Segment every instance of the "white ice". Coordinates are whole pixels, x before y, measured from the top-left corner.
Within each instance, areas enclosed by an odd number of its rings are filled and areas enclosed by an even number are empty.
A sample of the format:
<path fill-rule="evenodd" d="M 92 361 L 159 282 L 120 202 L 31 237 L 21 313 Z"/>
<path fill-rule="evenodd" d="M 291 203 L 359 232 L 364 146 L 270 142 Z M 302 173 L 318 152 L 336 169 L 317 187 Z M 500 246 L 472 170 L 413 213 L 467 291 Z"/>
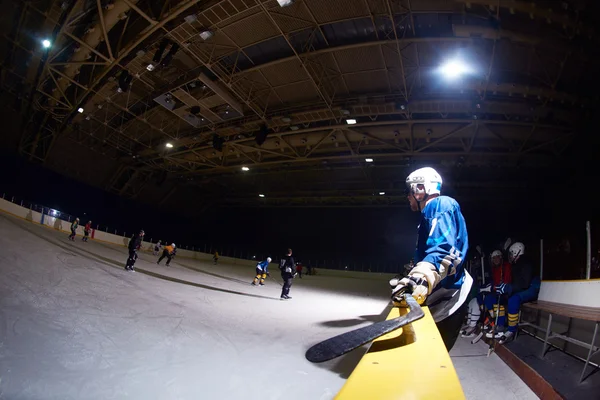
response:
<path fill-rule="evenodd" d="M 145 252 L 136 263 L 137 273 L 127 272 L 123 269 L 127 256 L 126 248 L 95 242 L 67 241 L 67 234 L 0 214 L 0 342 L 0 399 L 262 399 L 332 399 L 339 390 L 364 352 L 360 349 L 329 363 L 312 364 L 303 357 L 306 349 L 315 343 L 339 333 L 383 319 L 388 312 L 388 285 L 380 276 L 372 279 L 340 278 L 323 275 L 295 279 L 288 302 L 279 300 L 280 287 L 277 281 L 268 279 L 266 287 L 253 287 L 254 264 L 251 260 L 241 265 L 212 264 L 183 258 L 176 258 L 169 267 L 156 265 L 156 258 Z M 457 370 L 468 398 L 481 398 L 477 386 L 493 387 L 496 376 L 489 376 L 486 382 L 463 380 L 474 372 L 461 365 Z M 495 364 L 495 368 L 503 368 L 504 383 L 519 385 L 527 397 L 526 387 L 505 365 Z M 270 274 L 278 280 L 278 270 Z"/>

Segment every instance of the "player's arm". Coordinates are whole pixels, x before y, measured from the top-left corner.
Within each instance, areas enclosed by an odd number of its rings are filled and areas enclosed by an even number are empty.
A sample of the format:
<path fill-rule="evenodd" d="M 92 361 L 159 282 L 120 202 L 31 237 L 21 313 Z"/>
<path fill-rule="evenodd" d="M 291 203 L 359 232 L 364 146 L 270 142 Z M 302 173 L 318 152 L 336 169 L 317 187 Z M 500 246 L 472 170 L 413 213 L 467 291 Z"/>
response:
<path fill-rule="evenodd" d="M 464 244 L 458 243 L 468 239 L 460 237 L 459 232 L 459 224 L 461 224 L 461 217 L 451 211 L 447 211 L 438 215 L 429 222 L 430 229 L 426 244 L 425 257 L 418 263 L 414 267 L 410 275 L 420 277 L 426 279 L 428 283 L 428 290 L 429 294 L 447 275 L 456 273 L 456 269 L 460 264 L 464 256 L 461 252 Z"/>

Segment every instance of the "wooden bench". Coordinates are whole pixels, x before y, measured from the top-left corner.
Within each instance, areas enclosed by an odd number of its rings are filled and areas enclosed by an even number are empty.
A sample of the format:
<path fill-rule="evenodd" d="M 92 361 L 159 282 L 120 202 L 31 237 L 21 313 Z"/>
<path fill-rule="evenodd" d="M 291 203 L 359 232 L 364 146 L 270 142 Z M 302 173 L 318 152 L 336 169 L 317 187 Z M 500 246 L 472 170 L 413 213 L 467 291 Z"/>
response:
<path fill-rule="evenodd" d="M 538 301 L 521 305 L 523 309 L 527 309 L 546 312 L 549 314 L 548 321 L 546 329 L 529 322 L 521 322 L 521 313 L 519 313 L 519 327 L 530 326 L 544 332 L 545 336 L 542 349 L 541 358 L 544 358 L 549 344 L 549 339 L 558 338 L 585 348 L 589 350 L 579 382 L 580 384 L 584 379 L 586 370 L 591 358 L 600 352 L 600 347 L 594 345 L 600 323 L 600 308 L 579 306 L 563 304 L 545 301 Z M 553 315 L 558 315 L 570 318 L 580 319 L 595 322 L 594 332 L 590 343 L 588 343 L 575 339 L 563 334 L 552 332 L 551 328 Z"/>

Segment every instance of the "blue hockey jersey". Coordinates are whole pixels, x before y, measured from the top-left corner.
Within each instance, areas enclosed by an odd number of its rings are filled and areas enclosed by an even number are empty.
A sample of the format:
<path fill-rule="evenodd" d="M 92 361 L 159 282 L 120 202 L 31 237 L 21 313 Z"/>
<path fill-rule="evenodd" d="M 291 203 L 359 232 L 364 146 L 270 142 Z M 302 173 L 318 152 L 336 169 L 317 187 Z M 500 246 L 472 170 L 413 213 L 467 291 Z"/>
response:
<path fill-rule="evenodd" d="M 268 271 L 268 268 L 269 262 L 266 260 L 259 263 L 258 263 L 256 267 L 261 270 L 265 273 L 269 272 Z"/>
<path fill-rule="evenodd" d="M 457 201 L 447 196 L 439 196 L 428 203 L 423 209 L 421 215 L 421 221 L 418 228 L 418 236 L 416 250 L 414 259 L 416 263 L 423 261 L 433 264 L 442 278 L 438 288 L 443 287 L 447 289 L 459 289 L 465 280 L 464 262 L 468 249 L 468 235 L 465 221 Z"/>

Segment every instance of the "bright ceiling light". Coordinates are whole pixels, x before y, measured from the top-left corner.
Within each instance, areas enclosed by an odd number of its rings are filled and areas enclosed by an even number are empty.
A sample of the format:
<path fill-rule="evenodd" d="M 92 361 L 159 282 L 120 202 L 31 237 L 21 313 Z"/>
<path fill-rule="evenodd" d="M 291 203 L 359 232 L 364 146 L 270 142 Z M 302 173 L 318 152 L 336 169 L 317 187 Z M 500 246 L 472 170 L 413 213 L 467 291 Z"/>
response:
<path fill-rule="evenodd" d="M 166 145 L 164 145 L 168 148 L 173 148 L 174 147 L 172 143 L 166 143 Z"/>
<path fill-rule="evenodd" d="M 278 4 L 282 7 L 285 7 L 290 5 L 294 3 L 294 0 L 277 0 Z"/>
<path fill-rule="evenodd" d="M 263 198 L 266 196 L 263 194 L 259 194 L 259 197 Z"/>
<path fill-rule="evenodd" d="M 346 119 L 346 123 L 349 125 L 352 125 L 357 123 L 357 120 L 355 119 Z"/>
<path fill-rule="evenodd" d="M 379 192 L 379 195 L 383 196 L 384 194 L 385 196 L 385 192 Z"/>
<path fill-rule="evenodd" d="M 374 161 L 372 158 L 365 158 L 365 162 L 370 163 Z"/>
<path fill-rule="evenodd" d="M 79 107 L 77 111 L 80 113 L 83 113 L 84 111 L 84 109 L 80 107 L 80 109 Z"/>
<path fill-rule="evenodd" d="M 242 169 L 242 171 L 249 171 L 250 169 L 248 167 L 244 166 L 240 169 Z"/>
<path fill-rule="evenodd" d="M 51 47 L 51 43 L 50 40 L 46 39 L 45 38 L 42 42 L 42 46 L 47 49 Z"/>
<path fill-rule="evenodd" d="M 155 69 L 155 65 L 153 63 L 149 63 L 146 67 L 146 69 L 150 72 L 151 72 Z"/>
<path fill-rule="evenodd" d="M 203 30 L 199 35 L 202 39 L 206 41 L 207 40 L 211 38 L 214 34 L 211 30 Z"/>
<path fill-rule="evenodd" d="M 191 14 L 185 17 L 184 16 L 184 20 L 189 24 L 191 24 L 197 20 L 197 15 L 195 14 Z"/>
<path fill-rule="evenodd" d="M 439 69 L 439 73 L 448 79 L 456 79 L 466 74 L 469 74 L 473 72 L 473 69 L 467 65 L 467 64 L 460 60 L 455 59 L 448 61 L 441 65 Z"/>

